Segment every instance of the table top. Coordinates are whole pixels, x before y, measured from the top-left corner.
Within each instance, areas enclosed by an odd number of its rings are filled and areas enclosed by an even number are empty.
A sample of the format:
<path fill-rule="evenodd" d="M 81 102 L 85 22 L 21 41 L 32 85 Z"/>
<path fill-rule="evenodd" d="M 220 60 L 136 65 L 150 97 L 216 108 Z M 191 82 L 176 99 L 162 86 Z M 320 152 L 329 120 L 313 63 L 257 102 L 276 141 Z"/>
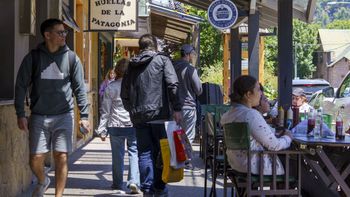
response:
<path fill-rule="evenodd" d="M 297 142 L 298 143 L 308 145 L 314 145 L 333 146 L 350 146 L 350 136 L 346 135 L 344 140 L 336 140 L 334 136 L 328 136 L 325 138 L 320 138 L 308 137 L 305 135 L 296 135 L 294 136 L 293 137 L 293 141 Z"/>

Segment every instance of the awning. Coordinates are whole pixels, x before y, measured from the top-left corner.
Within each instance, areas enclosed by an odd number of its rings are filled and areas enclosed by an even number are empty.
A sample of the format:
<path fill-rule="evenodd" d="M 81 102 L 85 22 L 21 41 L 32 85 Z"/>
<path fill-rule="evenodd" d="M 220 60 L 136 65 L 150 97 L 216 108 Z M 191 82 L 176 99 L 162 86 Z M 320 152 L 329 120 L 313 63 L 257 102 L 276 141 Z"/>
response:
<path fill-rule="evenodd" d="M 175 10 L 165 7 L 152 3 L 150 3 L 150 7 L 151 27 L 152 34 L 167 41 L 174 43 L 183 43 L 187 41 L 189 37 L 193 32 L 194 25 L 200 22 L 205 21 L 202 18 L 195 16 L 175 11 Z"/>
<path fill-rule="evenodd" d="M 80 32 L 80 28 L 79 27 L 72 16 L 70 14 L 70 9 L 68 5 L 66 3 L 62 2 L 62 15 L 63 23 L 67 25 L 69 27 L 78 32 Z"/>

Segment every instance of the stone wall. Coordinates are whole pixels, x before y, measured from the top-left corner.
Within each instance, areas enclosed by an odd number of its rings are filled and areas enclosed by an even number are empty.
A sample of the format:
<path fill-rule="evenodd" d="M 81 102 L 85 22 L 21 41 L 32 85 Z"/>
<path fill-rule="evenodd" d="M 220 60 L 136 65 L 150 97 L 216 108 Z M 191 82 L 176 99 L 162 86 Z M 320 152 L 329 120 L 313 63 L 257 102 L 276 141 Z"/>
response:
<path fill-rule="evenodd" d="M 28 133 L 22 131 L 17 128 L 17 119 L 15 114 L 14 105 L 0 105 L 0 196 L 17 196 L 28 188 L 31 182 L 32 176 L 31 170 L 29 166 L 29 162 Z"/>
<path fill-rule="evenodd" d="M 18 129 L 17 124 L 17 118 L 15 112 L 14 106 L 12 103 L 7 105 L 0 105 L 0 197 L 11 196 L 18 196 L 27 191 L 29 188 L 33 178 L 31 170 L 29 166 L 29 148 L 28 133 L 25 132 Z M 92 130 L 97 126 L 97 94 L 91 91 L 88 95 L 88 99 L 90 104 L 89 109 L 90 110 L 89 117 L 90 126 Z M 74 133 L 79 137 L 74 137 L 73 152 L 92 139 L 92 132 L 85 136 L 81 136 L 77 126 Z M 49 153 L 46 162 L 52 161 Z M 52 168 L 53 164 L 51 164 Z"/>

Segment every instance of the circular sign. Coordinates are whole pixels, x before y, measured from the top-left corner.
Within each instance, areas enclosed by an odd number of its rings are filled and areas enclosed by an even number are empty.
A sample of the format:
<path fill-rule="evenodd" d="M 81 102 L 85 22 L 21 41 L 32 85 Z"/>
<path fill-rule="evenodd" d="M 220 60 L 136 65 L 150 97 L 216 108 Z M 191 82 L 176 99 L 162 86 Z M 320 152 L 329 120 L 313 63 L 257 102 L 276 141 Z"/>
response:
<path fill-rule="evenodd" d="M 212 2 L 208 8 L 208 19 L 209 21 L 214 27 L 222 30 L 230 28 L 237 21 L 238 15 L 238 10 L 235 4 L 232 2 L 228 0 L 217 0 L 213 2 Z"/>

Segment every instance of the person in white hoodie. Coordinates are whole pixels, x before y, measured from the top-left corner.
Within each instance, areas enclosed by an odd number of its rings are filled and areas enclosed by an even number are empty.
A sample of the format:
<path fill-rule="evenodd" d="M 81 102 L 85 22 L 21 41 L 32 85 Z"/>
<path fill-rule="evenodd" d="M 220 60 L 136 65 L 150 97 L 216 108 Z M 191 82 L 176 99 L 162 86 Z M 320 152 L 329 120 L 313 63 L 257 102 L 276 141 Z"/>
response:
<path fill-rule="evenodd" d="M 260 112 L 252 108 L 254 106 L 258 106 L 260 101 L 261 95 L 262 94 L 259 83 L 253 76 L 239 76 L 234 82 L 232 88 L 232 93 L 230 96 L 232 104 L 232 108 L 222 116 L 221 121 L 222 125 L 232 122 L 247 122 L 249 131 L 251 135 L 250 140 L 250 146 L 252 151 L 270 150 L 275 151 L 281 150 L 289 148 L 292 140 L 292 134 L 287 130 L 284 135 L 278 138 L 275 135 L 262 116 Z M 234 150 L 227 149 L 228 161 L 232 168 L 240 172 L 247 172 L 247 162 L 249 162 L 247 156 L 244 151 Z M 264 175 L 272 175 L 272 158 L 268 155 L 264 155 Z M 258 154 L 253 154 L 251 158 L 251 169 L 253 174 L 259 174 L 259 161 L 260 159 Z M 277 161 L 276 172 L 278 176 L 284 174 L 284 168 L 279 158 Z"/>
<path fill-rule="evenodd" d="M 113 180 L 112 189 L 116 189 L 118 194 L 125 194 L 123 186 L 124 155 L 125 147 L 125 141 L 127 142 L 127 146 L 129 158 L 129 167 L 127 187 L 130 189 L 132 194 L 136 194 L 140 193 L 139 187 L 140 183 L 139 173 L 138 158 L 137 143 L 135 131 L 131 122 L 129 112 L 125 110 L 120 95 L 122 78 L 130 61 L 124 58 L 118 62 L 115 69 L 116 79 L 107 86 L 104 93 L 104 97 L 101 108 L 101 115 L 99 127 L 96 131 L 104 141 L 107 131 L 110 136 L 110 140 L 112 152 L 112 170 Z"/>

